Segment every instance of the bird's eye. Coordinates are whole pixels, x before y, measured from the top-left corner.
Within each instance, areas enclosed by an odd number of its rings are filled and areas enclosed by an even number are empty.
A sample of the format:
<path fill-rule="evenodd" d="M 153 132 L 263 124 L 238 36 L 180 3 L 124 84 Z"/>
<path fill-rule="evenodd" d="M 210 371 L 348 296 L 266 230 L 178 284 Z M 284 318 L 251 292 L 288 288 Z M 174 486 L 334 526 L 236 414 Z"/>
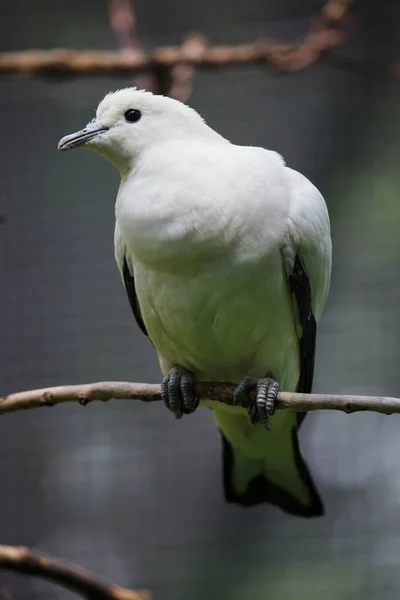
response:
<path fill-rule="evenodd" d="M 139 110 L 135 109 L 130 109 L 125 112 L 124 116 L 126 120 L 127 121 L 133 123 L 139 121 L 142 116 L 142 114 Z"/>

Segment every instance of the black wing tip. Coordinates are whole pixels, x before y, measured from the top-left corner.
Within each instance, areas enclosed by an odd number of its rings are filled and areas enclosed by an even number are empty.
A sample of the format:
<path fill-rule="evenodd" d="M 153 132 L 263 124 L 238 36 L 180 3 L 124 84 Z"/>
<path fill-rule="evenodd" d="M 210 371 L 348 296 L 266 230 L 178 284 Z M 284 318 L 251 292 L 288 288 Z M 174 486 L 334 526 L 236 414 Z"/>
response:
<path fill-rule="evenodd" d="M 231 446 L 223 434 L 221 433 L 223 448 L 223 475 L 224 493 L 226 502 L 230 504 L 236 504 L 242 507 L 247 508 L 263 504 L 269 504 L 280 507 L 283 511 L 292 515 L 308 518 L 319 517 L 324 515 L 325 511 L 323 503 L 299 450 L 298 438 L 296 428 L 293 428 L 292 432 L 296 464 L 306 485 L 310 489 L 311 501 L 309 505 L 305 505 L 301 503 L 291 494 L 280 487 L 274 484 L 265 476 L 261 475 L 253 479 L 249 484 L 245 493 L 241 494 L 237 494 L 232 484 L 233 454 Z"/>
<path fill-rule="evenodd" d="M 141 331 L 148 337 L 148 333 L 141 315 L 140 309 L 138 301 L 136 294 L 134 278 L 130 272 L 126 257 L 124 255 L 123 266 L 123 276 L 125 288 L 126 290 L 131 308 L 136 321 Z"/>
<path fill-rule="evenodd" d="M 301 260 L 299 254 L 296 254 L 295 261 L 292 273 L 289 277 L 289 285 L 296 300 L 300 324 L 302 329 L 302 334 L 299 340 L 300 364 L 300 376 L 296 391 L 303 393 L 311 393 L 313 383 L 316 342 L 317 324 L 312 309 L 311 287 L 309 279 Z"/>

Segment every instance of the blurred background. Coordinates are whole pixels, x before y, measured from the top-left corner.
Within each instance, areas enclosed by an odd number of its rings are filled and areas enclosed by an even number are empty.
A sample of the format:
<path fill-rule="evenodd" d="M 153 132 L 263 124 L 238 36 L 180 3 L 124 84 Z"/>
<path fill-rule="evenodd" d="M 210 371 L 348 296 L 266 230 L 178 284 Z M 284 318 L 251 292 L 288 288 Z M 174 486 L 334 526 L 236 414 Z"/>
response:
<path fill-rule="evenodd" d="M 309 521 L 289 516 L 270 506 L 244 510 L 223 502 L 220 444 L 211 413 L 204 409 L 178 423 L 160 404 L 116 403 L 72 405 L 5 415 L 0 422 L 0 544 L 25 544 L 77 563 L 125 587 L 150 588 L 157 600 L 222 599 L 324 600 L 397 599 L 400 591 L 400 419 L 369 413 L 346 416 L 337 412 L 310 414 L 301 431 L 302 446 L 326 505 L 325 517 Z M 119 178 L 113 167 L 91 152 L 56 153 L 57 140 L 87 124 L 104 93 L 133 83 L 130 76 L 0 77 L 0 394 L 52 385 L 103 380 L 160 381 L 156 352 L 135 325 L 113 258 L 114 204 Z M 344 69 L 323 58 L 303 71 L 284 74 L 249 65 L 197 72 L 189 102 L 215 129 L 235 143 L 263 146 L 281 152 L 290 166 L 301 171 L 320 188 L 329 206 L 334 247 L 334 265 L 330 297 L 319 329 L 314 391 L 400 396 L 400 250 L 399 151 L 400 121 L 400 82 L 361 69 Z M 264 36 L 296 41 L 323 4 L 322 0 L 202 0 L 137 0 L 135 6 L 141 43 L 147 48 L 180 43 L 187 32 L 200 30 L 214 43 L 247 43 Z M 116 49 L 106 0 L 0 0 L 0 51 L 36 48 Z M 354 3 L 353 13 L 358 27 L 350 42 L 334 52 L 388 65 L 399 59 L 400 3 L 374 0 Z M 73 595 L 49 583 L 0 572 L 0 598 L 69 600 Z"/>

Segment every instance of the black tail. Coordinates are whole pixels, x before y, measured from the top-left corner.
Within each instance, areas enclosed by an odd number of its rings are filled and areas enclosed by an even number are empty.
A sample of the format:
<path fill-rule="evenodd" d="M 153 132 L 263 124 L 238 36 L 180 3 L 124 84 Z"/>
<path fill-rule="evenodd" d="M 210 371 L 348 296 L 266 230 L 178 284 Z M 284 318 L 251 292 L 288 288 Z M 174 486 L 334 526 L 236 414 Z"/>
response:
<path fill-rule="evenodd" d="M 299 448 L 296 417 L 292 412 L 293 417 L 292 424 L 279 430 L 279 447 L 274 448 L 273 432 L 265 431 L 265 438 L 266 450 L 270 456 L 256 458 L 244 453 L 236 444 L 232 446 L 221 430 L 221 435 L 223 447 L 223 479 L 226 502 L 233 503 L 248 507 L 264 503 L 276 505 L 286 512 L 295 515 L 306 517 L 320 516 L 324 514 L 324 508 L 320 497 Z"/>

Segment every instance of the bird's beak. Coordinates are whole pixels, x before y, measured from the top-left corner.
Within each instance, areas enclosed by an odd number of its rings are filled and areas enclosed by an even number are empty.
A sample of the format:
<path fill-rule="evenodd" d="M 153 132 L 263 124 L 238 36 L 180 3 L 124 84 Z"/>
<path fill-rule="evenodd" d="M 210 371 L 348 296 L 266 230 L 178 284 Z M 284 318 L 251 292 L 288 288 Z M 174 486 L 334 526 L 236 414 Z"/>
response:
<path fill-rule="evenodd" d="M 58 150 L 62 151 L 66 151 L 83 145 L 109 129 L 108 127 L 99 125 L 98 123 L 90 123 L 83 129 L 79 131 L 64 137 L 60 140 L 58 146 Z"/>

